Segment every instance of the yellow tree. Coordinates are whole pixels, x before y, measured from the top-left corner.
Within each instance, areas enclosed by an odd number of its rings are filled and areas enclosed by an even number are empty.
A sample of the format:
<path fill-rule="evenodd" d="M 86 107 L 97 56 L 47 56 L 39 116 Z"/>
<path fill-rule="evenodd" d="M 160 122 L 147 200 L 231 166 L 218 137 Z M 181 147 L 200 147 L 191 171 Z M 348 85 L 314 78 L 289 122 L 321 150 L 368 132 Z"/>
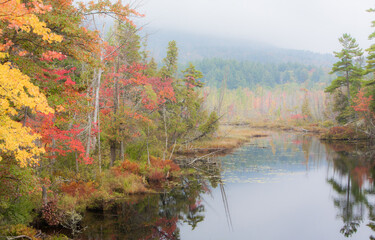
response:
<path fill-rule="evenodd" d="M 49 107 L 45 96 L 39 90 L 39 88 L 31 83 L 29 77 L 25 75 L 7 60 L 8 54 L 17 54 L 21 56 L 23 51 L 22 49 L 11 53 L 7 51 L 13 44 L 11 40 L 6 39 L 5 42 L 0 43 L 0 141 L 0 161 L 5 157 L 11 157 L 15 159 L 21 167 L 37 163 L 38 156 L 45 150 L 36 143 L 40 136 L 32 133 L 31 129 L 24 126 L 16 119 L 21 110 L 27 107 L 33 112 L 38 111 L 48 114 L 54 111 Z M 51 9 L 51 7 L 43 5 L 42 1 L 38 0 L 31 1 L 27 3 L 23 3 L 19 0 L 0 0 L 0 34 L 2 34 L 4 28 L 13 28 L 19 31 L 32 32 L 48 42 L 58 42 L 62 40 L 62 37 L 54 33 L 48 28 L 44 22 L 40 21 L 36 14 L 42 14 Z"/>

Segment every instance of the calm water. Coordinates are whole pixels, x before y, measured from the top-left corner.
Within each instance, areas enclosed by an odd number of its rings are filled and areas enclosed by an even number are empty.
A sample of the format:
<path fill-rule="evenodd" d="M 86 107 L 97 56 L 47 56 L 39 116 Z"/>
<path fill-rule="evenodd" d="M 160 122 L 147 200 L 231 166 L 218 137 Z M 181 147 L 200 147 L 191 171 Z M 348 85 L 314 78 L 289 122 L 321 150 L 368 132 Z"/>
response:
<path fill-rule="evenodd" d="M 210 175 L 183 179 L 181 185 L 170 191 L 124 202 L 107 211 L 98 213 L 90 212 L 86 213 L 84 223 L 89 228 L 77 238 L 84 239 L 248 239 L 260 240 L 265 239 L 291 240 L 296 239 L 328 239 L 372 239 L 375 233 L 375 197 L 373 177 L 375 173 L 375 165 L 370 152 L 357 144 L 323 144 L 313 137 L 284 133 L 273 133 L 268 137 L 255 139 L 232 154 L 218 158 L 219 166 L 202 169 Z"/>

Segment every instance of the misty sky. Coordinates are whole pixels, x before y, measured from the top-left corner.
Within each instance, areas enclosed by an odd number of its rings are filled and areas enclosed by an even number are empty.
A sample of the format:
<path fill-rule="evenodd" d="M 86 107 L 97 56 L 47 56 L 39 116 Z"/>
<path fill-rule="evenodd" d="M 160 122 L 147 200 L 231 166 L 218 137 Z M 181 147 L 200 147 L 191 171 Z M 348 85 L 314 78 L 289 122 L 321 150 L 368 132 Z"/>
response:
<path fill-rule="evenodd" d="M 356 38 L 362 48 L 367 48 L 370 44 L 368 36 L 375 28 L 371 28 L 371 21 L 375 19 L 375 13 L 365 12 L 370 8 L 375 8 L 375 2 L 371 0 L 244 0 L 142 0 L 142 6 L 137 10 L 147 15 L 141 22 L 149 23 L 148 27 L 159 31 L 168 30 L 174 30 L 185 31 L 189 33 L 202 33 L 217 36 L 228 36 L 237 39 L 249 39 L 269 43 L 278 47 L 307 50 L 324 53 L 332 53 L 332 51 L 341 49 L 337 39 L 346 32 Z"/>

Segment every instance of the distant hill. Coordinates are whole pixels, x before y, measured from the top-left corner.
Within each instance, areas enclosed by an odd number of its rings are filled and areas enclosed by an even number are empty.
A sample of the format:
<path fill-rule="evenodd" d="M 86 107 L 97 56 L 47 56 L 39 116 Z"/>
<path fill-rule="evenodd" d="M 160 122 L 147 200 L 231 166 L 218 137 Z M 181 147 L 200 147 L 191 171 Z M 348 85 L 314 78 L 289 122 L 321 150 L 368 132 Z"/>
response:
<path fill-rule="evenodd" d="M 317 83 L 327 83 L 332 81 L 333 76 L 328 73 L 330 69 L 326 67 L 296 63 L 265 63 L 250 61 L 243 61 L 215 58 L 208 59 L 198 60 L 192 62 L 196 67 L 199 70 L 203 73 L 204 77 L 202 80 L 206 85 L 214 87 L 220 87 L 225 79 L 227 89 L 234 89 L 243 87 L 254 88 L 258 85 L 266 87 L 273 87 L 287 83 L 293 83 L 302 84 L 306 87 L 311 88 Z"/>
<path fill-rule="evenodd" d="M 183 64 L 190 61 L 195 61 L 210 58 L 228 59 L 240 61 L 250 61 L 260 63 L 297 63 L 307 65 L 312 65 L 322 67 L 331 67 L 335 60 L 333 54 L 322 54 L 309 51 L 286 49 L 279 48 L 263 43 L 252 41 L 237 40 L 228 38 L 227 39 L 206 35 L 197 35 L 181 32 L 161 31 L 152 31 L 148 38 L 148 46 L 153 57 L 159 62 L 166 56 L 166 49 L 169 41 L 175 40 L 179 49 L 179 62 Z"/>

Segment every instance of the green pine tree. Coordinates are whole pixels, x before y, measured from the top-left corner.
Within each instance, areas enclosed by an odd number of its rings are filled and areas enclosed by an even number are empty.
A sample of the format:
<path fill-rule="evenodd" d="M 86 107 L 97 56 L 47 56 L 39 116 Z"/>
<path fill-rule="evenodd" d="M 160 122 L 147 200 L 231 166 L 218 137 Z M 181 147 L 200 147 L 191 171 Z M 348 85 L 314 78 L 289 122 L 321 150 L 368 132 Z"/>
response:
<path fill-rule="evenodd" d="M 339 113 L 340 122 L 344 122 L 348 121 L 351 117 L 352 108 L 350 108 L 351 104 L 351 96 L 357 93 L 361 85 L 361 81 L 364 71 L 360 63 L 361 57 L 363 54 L 363 52 L 356 41 L 356 39 L 345 33 L 342 37 L 339 38 L 339 41 L 342 46 L 342 50 L 338 52 L 334 52 L 335 56 L 340 60 L 334 64 L 332 68 L 331 74 L 336 74 L 337 76 L 325 90 L 326 92 L 333 93 L 337 91 L 341 91 L 344 87 L 346 91 L 346 100 L 344 105 L 344 110 Z M 344 119 L 341 115 L 345 115 Z"/>
<path fill-rule="evenodd" d="M 168 43 L 167 54 L 166 58 L 163 59 L 164 66 L 161 69 L 161 73 L 162 77 L 175 77 L 175 75 L 177 72 L 178 64 L 177 66 L 178 60 L 178 50 L 177 46 L 176 41 L 173 40 Z"/>

